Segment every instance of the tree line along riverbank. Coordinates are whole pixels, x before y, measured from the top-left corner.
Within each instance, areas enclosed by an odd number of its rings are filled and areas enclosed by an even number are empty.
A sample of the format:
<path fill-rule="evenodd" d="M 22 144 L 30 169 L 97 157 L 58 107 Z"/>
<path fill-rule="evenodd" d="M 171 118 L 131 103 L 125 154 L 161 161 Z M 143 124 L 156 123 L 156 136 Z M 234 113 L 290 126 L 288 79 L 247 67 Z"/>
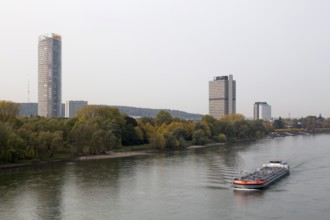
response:
<path fill-rule="evenodd" d="M 112 153 L 135 151 L 156 151 L 184 149 L 192 145 L 202 145 L 213 143 L 235 142 L 262 138 L 274 130 L 272 123 L 259 120 L 246 120 L 244 116 L 239 114 L 225 115 L 218 120 L 208 115 L 203 116 L 200 121 L 185 120 L 174 118 L 168 112 L 160 111 L 155 118 L 144 117 L 136 119 L 120 112 L 117 108 L 97 106 L 87 106 L 77 113 L 77 117 L 68 119 L 62 118 L 26 117 L 18 116 L 19 107 L 16 103 L 5 101 L 0 101 L 0 164 L 33 163 L 62 160 L 70 160 L 89 155 L 103 155 Z"/>

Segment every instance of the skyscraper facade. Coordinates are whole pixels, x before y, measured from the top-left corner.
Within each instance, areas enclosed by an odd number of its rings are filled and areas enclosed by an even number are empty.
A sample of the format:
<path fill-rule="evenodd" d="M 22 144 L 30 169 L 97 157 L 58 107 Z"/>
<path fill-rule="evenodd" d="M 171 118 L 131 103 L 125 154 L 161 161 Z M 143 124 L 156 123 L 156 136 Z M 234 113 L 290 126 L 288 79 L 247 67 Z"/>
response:
<path fill-rule="evenodd" d="M 265 102 L 255 102 L 254 107 L 254 120 L 271 120 L 271 106 Z"/>
<path fill-rule="evenodd" d="M 62 76 L 61 52 L 62 40 L 60 35 L 51 33 L 51 34 L 43 35 L 39 36 L 38 49 L 38 115 L 46 117 L 61 117 L 61 109 L 62 85 L 61 80 Z"/>
<path fill-rule="evenodd" d="M 232 114 L 236 113 L 236 81 L 234 80 L 232 75 L 228 75 L 230 76 L 220 76 L 214 77 L 213 81 L 209 81 L 209 115 L 210 115 L 217 119 L 224 115 L 228 114 Z"/>

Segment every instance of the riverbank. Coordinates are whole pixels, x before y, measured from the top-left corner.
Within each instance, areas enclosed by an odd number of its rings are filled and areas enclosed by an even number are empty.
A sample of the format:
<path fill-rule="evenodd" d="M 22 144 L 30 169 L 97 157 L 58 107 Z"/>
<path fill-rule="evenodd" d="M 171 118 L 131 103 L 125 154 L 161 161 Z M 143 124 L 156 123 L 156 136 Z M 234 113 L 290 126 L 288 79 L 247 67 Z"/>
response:
<path fill-rule="evenodd" d="M 106 154 L 98 155 L 91 155 L 78 157 L 76 160 L 96 160 L 103 159 L 120 158 L 137 156 L 145 156 L 153 154 L 149 151 L 134 151 L 118 152 L 114 152 L 110 151 L 112 152 L 107 152 Z"/>
<path fill-rule="evenodd" d="M 0 165 L 0 169 L 8 169 L 47 164 L 60 162 L 71 161 L 95 160 L 106 159 L 119 158 L 139 156 L 144 156 L 156 154 L 164 151 L 151 148 L 149 144 L 141 145 L 134 146 L 128 147 L 130 148 L 125 147 L 116 151 L 109 151 L 104 154 L 94 155 L 89 155 L 79 156 L 67 155 L 63 157 L 63 154 L 61 157 L 44 160 L 24 161 L 20 163 L 6 164 Z M 312 133 L 307 133 L 300 129 L 291 130 L 285 129 L 287 130 L 281 129 L 283 130 L 277 130 L 272 133 L 268 136 L 263 138 L 272 137 L 272 138 L 277 137 L 281 137 L 299 135 L 307 135 L 323 133 L 329 133 L 329 130 L 323 131 L 319 131 Z M 232 144 L 234 143 L 256 141 L 260 139 L 247 139 L 245 140 L 230 140 L 225 143 L 212 143 L 204 145 L 192 145 L 185 148 L 188 150 L 193 149 L 204 148 L 213 146 L 218 145 Z"/>
<path fill-rule="evenodd" d="M 115 152 L 111 151 L 104 153 L 106 154 L 94 155 L 90 155 L 80 156 L 63 159 L 51 159 L 43 161 L 42 160 L 34 161 L 29 161 L 25 162 L 17 163 L 6 164 L 0 165 L 0 169 L 8 169 L 24 167 L 31 166 L 48 164 L 53 163 L 71 161 L 71 162 L 75 161 L 92 160 L 108 159 L 117 158 L 131 157 L 138 156 L 144 156 L 151 155 L 155 153 L 149 150 L 142 150 L 140 151 L 125 151 Z"/>
<path fill-rule="evenodd" d="M 306 129 L 287 128 L 286 128 L 284 129 L 273 129 L 275 130 L 268 135 L 271 137 L 283 137 L 288 136 L 305 135 L 323 134 L 325 133 L 328 134 L 330 133 L 330 129 L 324 129 L 318 128 L 320 129 L 315 129 L 307 131 L 306 130 Z"/>
<path fill-rule="evenodd" d="M 67 161 L 72 161 L 75 159 L 69 160 L 71 159 L 53 159 L 55 160 L 39 161 L 33 161 L 18 163 L 4 164 L 0 165 L 0 170 L 3 169 L 10 169 L 23 167 L 39 165 L 43 165 L 53 163 L 55 163 Z"/>
<path fill-rule="evenodd" d="M 54 158 L 50 158 L 43 160 L 24 161 L 20 163 L 8 164 L 0 165 L 0 169 L 5 169 L 18 168 L 22 167 L 40 165 L 59 162 L 72 161 L 98 160 L 105 159 L 109 159 L 140 156 L 145 156 L 157 154 L 162 152 L 175 151 L 173 150 L 162 150 L 153 148 L 150 144 L 145 144 L 143 145 L 139 145 L 127 147 L 123 147 L 114 151 L 109 151 L 104 154 L 76 156 L 67 154 L 63 155 L 58 155 Z M 229 140 L 224 143 L 211 143 L 203 145 L 191 145 L 182 150 L 190 150 L 202 148 L 213 147 L 211 146 L 230 144 L 241 142 L 246 142 L 258 140 L 259 139 L 246 139 L 242 140 Z"/>
<path fill-rule="evenodd" d="M 64 158 L 61 159 L 57 158 L 45 160 L 36 160 L 18 163 L 6 164 L 0 165 L 0 169 L 10 169 L 23 167 L 41 165 L 53 163 L 71 161 L 71 162 L 75 161 L 96 160 L 107 159 L 122 158 L 129 157 L 144 156 L 153 155 L 164 151 L 153 149 L 145 145 L 140 147 L 138 146 L 133 146 L 133 150 L 131 149 L 122 149 L 118 151 L 109 151 L 104 154 L 94 155 L 88 155 L 72 157 Z M 199 145 L 193 145 L 186 148 L 188 150 L 193 149 L 204 148 L 213 146 L 218 145 L 223 145 L 226 143 L 211 143 L 213 144 Z"/>

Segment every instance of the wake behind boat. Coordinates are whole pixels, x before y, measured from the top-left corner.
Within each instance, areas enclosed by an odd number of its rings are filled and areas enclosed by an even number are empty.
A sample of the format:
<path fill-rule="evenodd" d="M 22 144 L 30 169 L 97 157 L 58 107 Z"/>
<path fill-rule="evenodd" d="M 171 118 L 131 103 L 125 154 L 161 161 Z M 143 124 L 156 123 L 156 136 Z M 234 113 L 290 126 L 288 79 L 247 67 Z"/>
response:
<path fill-rule="evenodd" d="M 289 173 L 290 172 L 289 165 L 286 163 L 282 163 L 282 161 L 271 161 L 267 164 L 263 164 L 262 168 L 259 169 L 251 173 L 246 173 L 245 175 L 238 177 L 234 178 L 233 182 L 232 182 L 234 187 L 236 188 L 245 189 L 260 189 L 265 187 L 278 180 Z"/>

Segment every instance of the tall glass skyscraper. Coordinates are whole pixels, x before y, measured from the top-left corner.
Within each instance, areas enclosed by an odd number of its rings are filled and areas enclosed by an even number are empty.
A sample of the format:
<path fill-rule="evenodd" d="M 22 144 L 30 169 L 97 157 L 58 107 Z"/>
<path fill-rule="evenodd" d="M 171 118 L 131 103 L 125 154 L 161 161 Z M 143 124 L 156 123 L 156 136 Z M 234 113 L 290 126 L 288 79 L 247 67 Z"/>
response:
<path fill-rule="evenodd" d="M 234 80 L 232 75 L 228 75 L 230 76 L 220 76 L 214 77 L 213 81 L 209 81 L 209 115 L 210 115 L 217 119 L 226 114 L 232 114 L 236 113 L 236 81 Z"/>
<path fill-rule="evenodd" d="M 60 35 L 51 33 L 53 34 L 43 35 L 39 36 L 38 49 L 38 115 L 46 117 L 61 117 L 61 92 L 62 88 L 61 77 L 62 66 L 61 61 L 61 42 L 62 40 Z"/>

